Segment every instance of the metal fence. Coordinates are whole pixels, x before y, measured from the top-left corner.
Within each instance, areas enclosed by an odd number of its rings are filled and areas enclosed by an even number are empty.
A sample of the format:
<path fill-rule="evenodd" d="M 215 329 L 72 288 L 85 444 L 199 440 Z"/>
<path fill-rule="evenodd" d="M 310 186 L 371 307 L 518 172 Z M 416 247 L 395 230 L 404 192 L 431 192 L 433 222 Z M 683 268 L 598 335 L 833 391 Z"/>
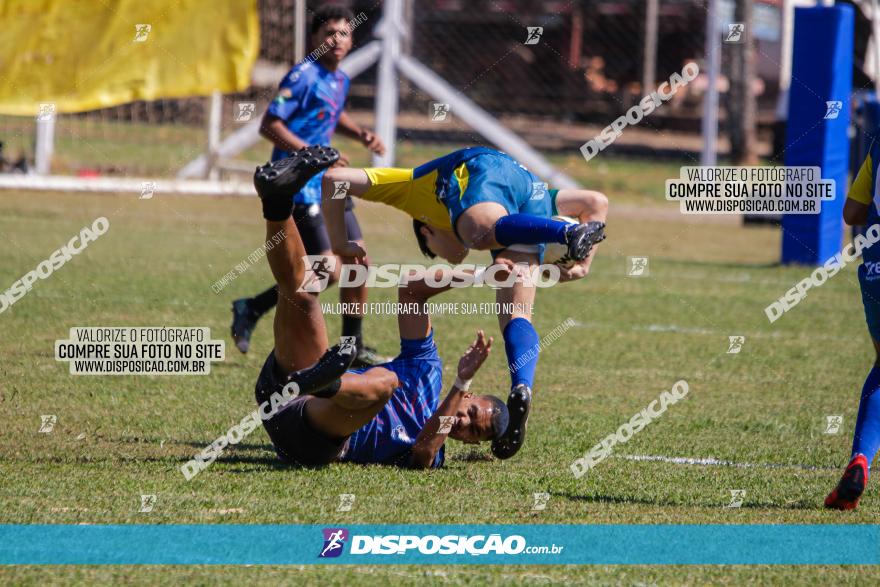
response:
<path fill-rule="evenodd" d="M 585 142 L 689 61 L 704 65 L 706 8 L 702 0 L 418 0 L 404 1 L 406 34 L 402 49 L 534 146 L 543 150 L 566 149 Z M 181 167 L 208 148 L 211 99 L 207 97 L 140 102 L 87 113 L 58 115 L 51 173 L 73 175 L 174 176 Z M 220 97 L 220 139 L 242 128 L 237 103 L 255 103 L 254 116 L 259 117 L 274 94 L 275 84 L 304 50 L 297 46 L 297 0 L 260 0 L 261 49 L 252 87 L 244 93 Z M 755 1 L 754 37 L 757 77 L 752 90 L 757 98 L 760 129 L 768 129 L 772 123 L 780 84 L 781 56 L 781 0 Z M 682 141 L 631 140 L 633 151 L 660 154 L 692 149 L 698 137 L 705 82 L 701 77 L 646 121 L 646 127 L 680 133 Z M 431 125 L 427 108 L 432 98 L 402 79 L 398 120 L 400 140 L 462 141 L 474 136 L 459 125 Z M 0 137 L 8 159 L 20 154 L 30 157 L 34 149 L 34 119 L 0 116 Z M 370 125 L 376 90 L 376 67 L 354 78 L 348 108 Z M 354 32 L 355 49 L 376 38 L 382 14 L 381 0 L 334 1 L 368 17 Z M 723 134 L 728 51 L 722 52 L 721 115 Z M 725 20 L 732 20 L 734 1 L 721 2 Z M 307 1 L 306 14 L 324 2 Z M 265 144 L 258 151 L 265 157 Z"/>

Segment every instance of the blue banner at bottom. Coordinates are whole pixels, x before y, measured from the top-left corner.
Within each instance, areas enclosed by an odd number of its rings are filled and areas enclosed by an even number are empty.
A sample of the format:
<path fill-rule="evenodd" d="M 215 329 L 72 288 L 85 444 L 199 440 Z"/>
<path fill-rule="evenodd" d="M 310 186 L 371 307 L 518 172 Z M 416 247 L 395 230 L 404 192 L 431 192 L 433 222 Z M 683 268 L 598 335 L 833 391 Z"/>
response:
<path fill-rule="evenodd" d="M 805 565 L 880 564 L 880 525 L 338 525 L 0 525 L 0 564 L 263 564 L 267 565 L 314 564 L 668 564 L 741 565 L 766 564 Z"/>

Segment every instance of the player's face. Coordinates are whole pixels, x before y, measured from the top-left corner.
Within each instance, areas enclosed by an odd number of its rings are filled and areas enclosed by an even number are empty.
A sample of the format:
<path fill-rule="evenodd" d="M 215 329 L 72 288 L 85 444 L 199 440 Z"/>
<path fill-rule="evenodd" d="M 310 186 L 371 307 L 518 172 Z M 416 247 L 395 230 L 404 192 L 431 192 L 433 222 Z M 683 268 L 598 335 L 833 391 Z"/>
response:
<path fill-rule="evenodd" d="M 473 444 L 490 439 L 493 433 L 492 426 L 492 419 L 493 413 L 491 404 L 482 397 L 470 395 L 456 413 L 456 420 L 449 434 L 450 437 L 465 443 Z"/>
<path fill-rule="evenodd" d="M 454 264 L 459 263 L 464 260 L 468 253 L 468 248 L 461 244 L 455 235 L 450 231 L 439 230 L 424 226 L 421 230 L 426 239 L 428 247 L 434 254 Z"/>
<path fill-rule="evenodd" d="M 323 63 L 329 63 L 335 66 L 348 54 L 352 47 L 352 40 L 351 31 L 348 22 L 343 19 L 336 19 L 323 24 L 315 34 L 313 41 L 315 47 L 319 47 L 323 46 L 329 49 L 320 59 Z"/>

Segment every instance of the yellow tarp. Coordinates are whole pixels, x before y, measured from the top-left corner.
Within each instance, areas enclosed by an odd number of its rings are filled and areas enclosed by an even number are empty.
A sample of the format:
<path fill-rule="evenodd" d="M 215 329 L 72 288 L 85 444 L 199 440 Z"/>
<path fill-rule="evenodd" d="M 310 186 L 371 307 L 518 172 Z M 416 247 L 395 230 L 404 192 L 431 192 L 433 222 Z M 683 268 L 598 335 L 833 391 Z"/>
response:
<path fill-rule="evenodd" d="M 230 92 L 243 90 L 250 85 L 250 73 L 259 50 L 259 30 L 256 0 L 1 0 L 0 5 L 0 114 L 36 116 L 40 103 L 54 103 L 56 112 L 80 112 L 141 100 L 206 95 L 215 90 Z"/>

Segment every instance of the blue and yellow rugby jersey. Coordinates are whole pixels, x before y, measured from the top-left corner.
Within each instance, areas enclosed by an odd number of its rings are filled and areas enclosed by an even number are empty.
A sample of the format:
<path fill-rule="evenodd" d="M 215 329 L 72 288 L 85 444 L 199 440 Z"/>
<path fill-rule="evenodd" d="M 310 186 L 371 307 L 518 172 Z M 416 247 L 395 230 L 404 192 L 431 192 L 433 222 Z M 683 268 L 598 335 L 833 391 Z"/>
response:
<path fill-rule="evenodd" d="M 869 206 L 869 211 L 866 225 L 869 226 L 880 223 L 880 213 L 878 213 L 878 204 L 880 204 L 880 195 L 877 190 L 877 168 L 880 163 L 880 142 L 874 140 L 870 146 L 868 155 L 862 165 L 846 197 Z M 872 262 L 880 261 L 880 246 L 866 247 L 862 252 L 863 261 Z"/>
<path fill-rule="evenodd" d="M 875 341 L 880 341 L 880 269 L 880 246 L 874 245 L 862 249 L 862 263 L 858 268 L 858 276 L 868 329 L 871 336 Z M 862 165 L 848 193 L 848 198 L 869 206 L 868 215 L 866 225 L 871 226 L 880 223 L 880 213 L 878 213 L 878 203 L 880 203 L 877 180 L 880 161 L 880 143 L 874 141 L 871 145 L 868 155 Z"/>
<path fill-rule="evenodd" d="M 401 339 L 401 352 L 394 360 L 379 366 L 397 373 L 399 384 L 389 400 L 374 418 L 350 437 L 341 461 L 365 464 L 384 464 L 408 467 L 412 447 L 425 424 L 439 406 L 442 389 L 442 364 L 431 332 L 426 338 L 417 340 Z M 432 464 L 433 468 L 441 467 L 444 462 L 445 446 L 438 451 Z M 361 373 L 368 369 L 358 369 L 350 372 Z"/>
<path fill-rule="evenodd" d="M 460 214 L 470 205 L 482 202 L 495 202 L 504 206 L 509 213 L 523 212 L 550 215 L 550 197 L 546 202 L 546 208 L 534 198 L 535 188 L 538 178 L 508 155 L 486 147 L 471 147 L 456 151 L 412 169 L 392 168 L 365 168 L 372 185 L 361 198 L 366 200 L 384 203 L 405 212 L 414 218 L 441 229 L 450 230 Z"/>

